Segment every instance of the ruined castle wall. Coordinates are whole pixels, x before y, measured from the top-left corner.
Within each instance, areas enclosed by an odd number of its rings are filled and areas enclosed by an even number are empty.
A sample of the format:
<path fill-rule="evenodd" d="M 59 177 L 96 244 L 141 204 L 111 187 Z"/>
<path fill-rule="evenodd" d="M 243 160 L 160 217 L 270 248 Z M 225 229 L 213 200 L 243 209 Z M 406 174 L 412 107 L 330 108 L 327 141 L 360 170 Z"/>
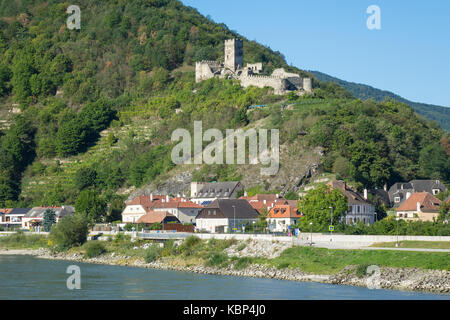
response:
<path fill-rule="evenodd" d="M 202 61 L 200 62 L 196 62 L 195 73 L 196 78 L 196 82 L 198 82 L 209 79 L 214 77 L 214 74 L 213 69 L 221 68 L 220 67 L 220 66 L 217 62 L 211 61 Z"/>
<path fill-rule="evenodd" d="M 304 78 L 303 81 L 303 89 L 307 92 L 311 93 L 313 92 L 312 85 L 312 79 L 310 78 Z"/>
<path fill-rule="evenodd" d="M 245 88 L 249 86 L 255 86 L 260 88 L 264 88 L 266 86 L 274 88 L 274 94 L 284 94 L 287 88 L 287 84 L 285 79 L 277 78 L 279 77 L 263 76 L 244 76 L 240 78 L 241 82 L 241 86 Z"/>

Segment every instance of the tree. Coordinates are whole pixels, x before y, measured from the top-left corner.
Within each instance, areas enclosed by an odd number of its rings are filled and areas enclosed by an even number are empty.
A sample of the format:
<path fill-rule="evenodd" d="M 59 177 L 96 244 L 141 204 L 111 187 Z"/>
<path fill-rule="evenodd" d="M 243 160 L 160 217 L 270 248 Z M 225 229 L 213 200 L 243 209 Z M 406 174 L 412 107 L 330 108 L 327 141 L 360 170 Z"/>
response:
<path fill-rule="evenodd" d="M 43 220 L 43 230 L 46 232 L 50 232 L 52 225 L 54 225 L 56 222 L 56 215 L 53 209 L 47 209 L 46 211 L 45 209 Z"/>
<path fill-rule="evenodd" d="M 95 190 L 90 189 L 86 189 L 81 192 L 77 199 L 75 203 L 75 208 L 76 214 L 82 217 L 91 224 L 102 222 L 105 217 L 107 205 L 105 200 L 99 196 Z"/>
<path fill-rule="evenodd" d="M 116 195 L 111 201 L 110 206 L 109 206 L 106 218 L 106 222 L 112 222 L 121 220 L 122 216 L 121 215 L 125 207 L 124 201 L 121 197 Z"/>
<path fill-rule="evenodd" d="M 80 168 L 76 173 L 74 179 L 74 183 L 76 187 L 79 191 L 81 191 L 96 184 L 97 173 L 95 169 L 87 167 L 83 167 L 85 168 Z"/>
<path fill-rule="evenodd" d="M 51 230 L 50 235 L 50 239 L 54 241 L 55 249 L 60 250 L 66 250 L 72 247 L 77 246 L 81 246 L 87 240 L 88 228 L 88 221 L 81 216 L 77 215 L 72 216 L 67 216 L 62 218 Z"/>
<path fill-rule="evenodd" d="M 331 211 L 332 209 L 333 223 L 337 223 L 341 217 L 348 211 L 348 200 L 339 189 L 331 189 L 331 187 L 325 185 L 321 185 L 315 189 L 309 191 L 305 197 L 298 202 L 298 207 L 300 211 L 304 216 L 300 221 L 301 228 L 305 231 L 309 231 L 309 223 L 312 222 L 312 227 L 315 232 L 323 232 L 328 231 L 328 226 L 330 225 Z"/>

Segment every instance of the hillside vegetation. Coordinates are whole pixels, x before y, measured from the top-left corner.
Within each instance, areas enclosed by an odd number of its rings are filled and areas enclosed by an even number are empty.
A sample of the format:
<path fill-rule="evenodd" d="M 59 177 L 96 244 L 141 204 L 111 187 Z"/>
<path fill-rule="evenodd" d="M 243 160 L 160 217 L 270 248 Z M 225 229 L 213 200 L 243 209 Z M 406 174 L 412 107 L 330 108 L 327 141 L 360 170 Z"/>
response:
<path fill-rule="evenodd" d="M 379 102 L 383 101 L 386 99 L 394 99 L 409 105 L 419 114 L 429 120 L 436 121 L 445 131 L 450 131 L 450 107 L 445 107 L 415 102 L 410 101 L 400 96 L 388 91 L 377 89 L 367 85 L 345 81 L 328 75 L 317 71 L 311 71 L 312 74 L 318 79 L 322 81 L 333 82 L 338 84 L 346 89 L 354 95 L 354 96 L 363 100 L 373 99 Z"/>
<path fill-rule="evenodd" d="M 417 116 L 408 105 L 395 101 L 376 102 L 358 100 L 342 87 L 333 83 L 314 81 L 315 95 L 299 97 L 295 95 L 276 96 L 270 88 L 242 88 L 237 81 L 213 79 L 195 84 L 194 61 L 223 59 L 223 40 L 237 36 L 244 39 L 245 62 L 263 61 L 265 74 L 280 66 L 303 75 L 303 71 L 288 66 L 281 54 L 232 32 L 224 25 L 216 24 L 175 0 L 122 0 L 78 1 L 82 12 L 81 30 L 67 30 L 66 25 L 68 3 L 52 0 L 18 1 L 0 0 L 0 109 L 8 124 L 0 133 L 0 207 L 74 204 L 81 193 L 94 190 L 109 202 L 119 203 L 133 190 L 150 184 L 157 185 L 175 177 L 182 170 L 173 164 L 170 158 L 173 143 L 169 140 L 175 128 L 185 128 L 192 132 L 194 120 L 203 120 L 203 128 L 267 128 L 280 130 L 281 158 L 279 175 L 262 180 L 257 167 L 231 165 L 191 166 L 182 168 L 193 178 L 203 180 L 244 180 L 246 187 L 261 186 L 267 190 L 294 191 L 307 177 L 318 172 L 330 172 L 363 186 L 372 187 L 415 178 L 436 178 L 450 183 L 449 136 L 435 124 Z M 254 104 L 267 106 L 247 113 L 247 107 Z M 15 106 L 22 110 L 18 115 L 8 112 Z M 298 131 L 307 131 L 307 136 L 299 137 Z"/>

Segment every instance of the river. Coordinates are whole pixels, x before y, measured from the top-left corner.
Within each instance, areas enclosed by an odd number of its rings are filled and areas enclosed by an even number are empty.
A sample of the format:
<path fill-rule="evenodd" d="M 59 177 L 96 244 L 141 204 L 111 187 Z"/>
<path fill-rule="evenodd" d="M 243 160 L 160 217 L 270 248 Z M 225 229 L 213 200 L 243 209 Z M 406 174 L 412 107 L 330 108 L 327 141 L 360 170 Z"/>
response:
<path fill-rule="evenodd" d="M 269 279 L 210 275 L 132 267 L 102 265 L 81 263 L 66 261 L 40 259 L 32 256 L 0 255 L 0 299 L 121 299 L 200 300 L 204 299 L 223 300 L 239 300 L 298 299 L 305 300 L 320 299 L 343 300 L 352 299 L 385 300 L 396 299 L 406 300 L 415 299 L 440 299 L 450 300 L 450 295 L 429 294 L 391 290 L 372 290 L 368 288 L 305 282 L 297 282 Z M 68 290 L 66 283 L 71 274 L 66 273 L 67 267 L 74 264 L 80 267 L 81 289 Z"/>

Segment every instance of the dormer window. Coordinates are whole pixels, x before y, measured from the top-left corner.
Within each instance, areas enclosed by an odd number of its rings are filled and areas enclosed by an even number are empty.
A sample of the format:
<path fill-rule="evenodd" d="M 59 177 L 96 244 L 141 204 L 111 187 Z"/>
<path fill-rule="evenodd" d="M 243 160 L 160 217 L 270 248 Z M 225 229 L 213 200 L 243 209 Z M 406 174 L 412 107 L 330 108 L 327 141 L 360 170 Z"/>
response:
<path fill-rule="evenodd" d="M 400 197 L 395 197 L 394 200 L 395 203 L 399 203 L 400 201 Z"/>

